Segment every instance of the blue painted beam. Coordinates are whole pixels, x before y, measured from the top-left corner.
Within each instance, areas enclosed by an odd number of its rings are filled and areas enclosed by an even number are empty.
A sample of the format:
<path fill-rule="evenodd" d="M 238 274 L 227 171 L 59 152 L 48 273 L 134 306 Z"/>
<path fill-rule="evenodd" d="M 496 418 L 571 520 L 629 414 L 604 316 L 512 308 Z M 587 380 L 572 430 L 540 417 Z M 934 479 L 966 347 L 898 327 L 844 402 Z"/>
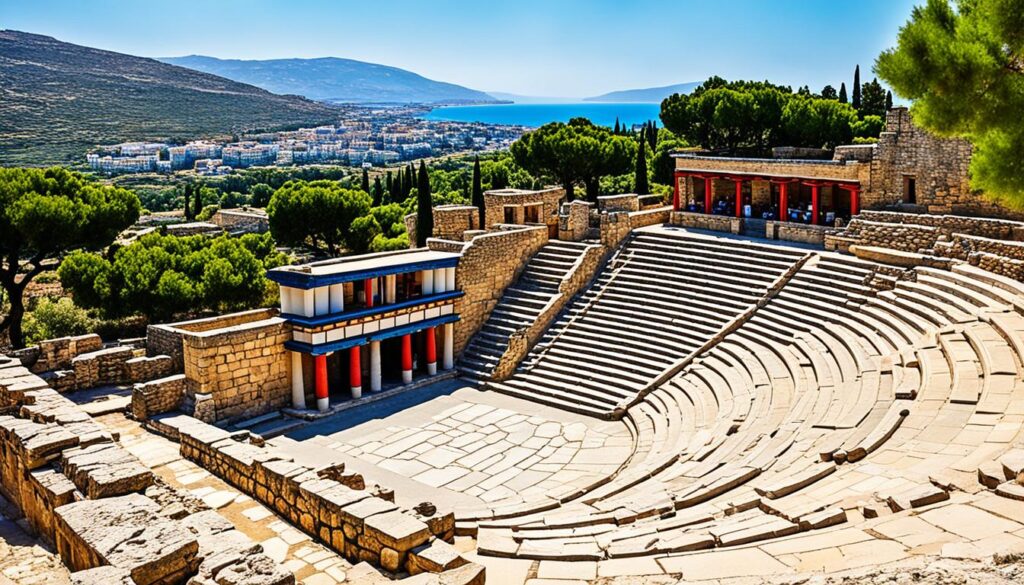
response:
<path fill-rule="evenodd" d="M 437 318 L 429 319 L 392 328 L 386 330 L 316 345 L 309 343 L 290 340 L 284 343 L 286 349 L 312 355 L 323 355 L 357 346 L 364 345 L 372 341 L 379 341 L 400 336 L 422 330 L 428 327 L 434 327 L 460 320 L 458 315 L 446 315 Z"/>
<path fill-rule="evenodd" d="M 267 278 L 281 285 L 301 289 L 317 288 L 341 283 L 357 281 L 394 274 L 410 273 L 422 270 L 430 270 L 440 268 L 456 267 L 460 258 L 455 257 L 436 260 L 423 261 L 406 264 L 361 270 L 336 274 L 315 275 L 291 271 L 275 269 L 268 270 L 266 274 Z"/>
<path fill-rule="evenodd" d="M 458 290 L 417 297 L 390 304 L 376 305 L 370 308 L 364 308 L 352 311 L 309 317 L 294 314 L 282 313 L 281 317 L 296 325 L 308 328 L 312 328 L 364 317 L 382 314 L 399 309 L 413 307 L 434 302 L 444 301 L 458 298 L 464 295 L 463 291 Z"/>

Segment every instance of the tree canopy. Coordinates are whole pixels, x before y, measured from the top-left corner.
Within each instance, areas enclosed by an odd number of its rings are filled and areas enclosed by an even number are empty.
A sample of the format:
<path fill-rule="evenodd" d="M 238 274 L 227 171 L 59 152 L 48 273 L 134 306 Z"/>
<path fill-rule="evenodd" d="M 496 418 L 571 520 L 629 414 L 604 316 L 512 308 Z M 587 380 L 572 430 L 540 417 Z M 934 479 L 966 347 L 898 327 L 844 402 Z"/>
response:
<path fill-rule="evenodd" d="M 72 250 L 81 249 L 97 250 L 108 246 L 122 230 L 130 226 L 138 219 L 141 209 L 139 199 L 131 192 L 121 188 L 91 182 L 80 174 L 59 168 L 44 169 L 0 168 L 0 283 L 10 303 L 10 312 L 0 320 L 0 331 L 7 330 L 12 344 L 16 348 L 23 347 L 22 322 L 24 315 L 23 293 L 27 284 L 44 269 L 44 261 L 57 258 Z"/>
<path fill-rule="evenodd" d="M 718 77 L 711 77 L 690 94 L 675 94 L 665 99 L 661 106 L 661 116 L 664 126 L 691 144 L 712 150 L 765 152 L 772 146 L 782 144 L 829 149 L 853 137 L 852 126 L 856 121 L 856 111 L 841 100 L 812 96 L 809 90 L 793 93 L 789 87 L 763 82 L 738 81 L 730 82 Z"/>
<path fill-rule="evenodd" d="M 568 124 L 558 122 L 546 124 L 536 130 L 525 134 L 511 146 L 512 155 L 516 163 L 534 175 L 551 179 L 564 187 L 569 201 L 574 198 L 576 184 L 585 184 L 588 199 L 595 199 L 600 189 L 600 177 L 607 175 L 617 175 L 630 171 L 637 147 L 637 141 L 631 137 L 614 135 L 609 129 L 595 125 L 583 118 L 573 118 Z"/>
<path fill-rule="evenodd" d="M 974 145 L 971 169 L 971 186 L 1015 206 L 1024 206 L 1024 167 L 1021 154 L 1024 150 L 1024 126 L 1019 119 L 1024 107 L 1024 7 L 1019 0 L 959 0 L 954 8 L 947 0 L 929 0 L 925 5 L 914 8 L 910 19 L 900 30 L 896 47 L 882 53 L 875 62 L 875 70 L 898 94 L 913 101 L 911 110 L 917 123 L 936 134 L 968 138 Z"/>
<path fill-rule="evenodd" d="M 324 250 L 332 256 L 337 255 L 343 247 L 350 244 L 348 238 L 352 221 L 367 214 L 371 207 L 371 196 L 363 191 L 343 188 L 338 182 L 325 180 L 311 181 L 289 181 L 274 193 L 267 208 L 271 232 L 278 242 L 287 245 L 307 245 Z"/>
<path fill-rule="evenodd" d="M 282 264 L 288 259 L 276 251 L 270 235 L 248 234 L 237 239 L 226 235 L 215 238 L 200 235 L 185 237 L 168 236 L 153 233 L 117 250 L 112 261 L 97 253 L 75 252 L 66 258 L 58 271 L 63 287 L 70 291 L 79 306 L 99 309 L 108 316 L 142 314 L 152 319 L 165 319 L 180 314 L 208 310 L 227 310 L 262 305 L 268 290 L 268 281 L 265 277 L 265 270 Z"/>

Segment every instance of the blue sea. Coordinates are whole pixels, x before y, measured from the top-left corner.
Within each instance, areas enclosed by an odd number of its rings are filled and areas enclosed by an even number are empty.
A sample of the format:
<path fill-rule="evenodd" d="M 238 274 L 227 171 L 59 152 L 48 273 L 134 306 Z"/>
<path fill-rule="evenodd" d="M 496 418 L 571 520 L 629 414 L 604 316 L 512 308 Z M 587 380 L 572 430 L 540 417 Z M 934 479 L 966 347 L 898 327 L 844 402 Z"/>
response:
<path fill-rule="evenodd" d="M 659 120 L 660 104 L 654 103 L 598 103 L 582 102 L 578 103 L 535 104 L 504 104 L 440 107 L 432 110 L 422 117 L 428 120 L 517 125 L 536 127 L 549 122 L 567 122 L 574 117 L 585 117 L 595 124 L 613 127 L 617 118 L 621 124 L 629 125 L 642 123 L 651 120 Z"/>

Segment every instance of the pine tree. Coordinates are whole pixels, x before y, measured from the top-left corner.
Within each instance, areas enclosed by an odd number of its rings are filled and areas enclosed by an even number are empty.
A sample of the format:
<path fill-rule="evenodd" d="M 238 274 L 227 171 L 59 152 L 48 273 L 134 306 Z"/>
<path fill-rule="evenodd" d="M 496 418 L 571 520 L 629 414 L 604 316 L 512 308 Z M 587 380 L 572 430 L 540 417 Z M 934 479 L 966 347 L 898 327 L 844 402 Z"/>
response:
<path fill-rule="evenodd" d="M 418 176 L 417 219 L 416 238 L 418 247 L 422 247 L 426 246 L 426 240 L 433 235 L 432 201 L 429 178 L 425 164 L 421 159 Z"/>
<path fill-rule="evenodd" d="M 485 201 L 483 196 L 481 170 L 479 157 L 476 157 L 474 164 L 472 176 L 472 186 L 471 203 L 478 208 L 481 229 L 485 227 Z"/>
<path fill-rule="evenodd" d="M 647 143 L 646 136 L 646 127 L 641 129 L 638 151 L 636 161 L 634 182 L 636 194 L 645 195 L 650 192 L 647 175 L 646 153 L 645 148 Z"/>
<path fill-rule="evenodd" d="M 848 98 L 845 83 L 842 83 L 839 92 L 838 97 L 838 101 L 844 104 L 848 103 Z"/>
<path fill-rule="evenodd" d="M 370 185 L 369 180 L 368 169 L 363 168 L 362 172 L 361 189 L 365 192 L 369 194 L 370 192 Z"/>
<path fill-rule="evenodd" d="M 384 192 L 382 182 L 379 175 L 375 177 L 372 192 L 372 206 L 375 207 L 382 205 L 383 201 L 383 194 Z"/>
<path fill-rule="evenodd" d="M 859 110 L 861 106 L 861 89 L 859 66 L 858 64 L 855 69 L 852 92 L 852 100 L 851 104 L 855 110 Z"/>
<path fill-rule="evenodd" d="M 886 111 L 891 110 L 893 106 L 893 99 L 892 92 L 887 90 L 885 104 Z"/>

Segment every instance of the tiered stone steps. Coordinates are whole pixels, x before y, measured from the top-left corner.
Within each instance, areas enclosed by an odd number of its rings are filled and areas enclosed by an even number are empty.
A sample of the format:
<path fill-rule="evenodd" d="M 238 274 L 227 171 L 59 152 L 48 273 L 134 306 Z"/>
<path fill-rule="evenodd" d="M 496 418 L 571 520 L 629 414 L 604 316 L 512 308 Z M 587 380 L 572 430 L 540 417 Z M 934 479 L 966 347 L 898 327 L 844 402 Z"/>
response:
<path fill-rule="evenodd" d="M 778 279 L 807 255 L 800 251 L 694 234 L 638 231 L 586 292 L 562 313 L 511 378 L 500 383 L 489 383 L 488 387 L 512 395 L 593 416 L 607 417 L 629 404 L 656 379 L 721 332 L 726 324 L 755 305 Z"/>
<path fill-rule="evenodd" d="M 532 559 L 566 558 L 597 560 L 650 555 L 669 555 L 752 543 L 849 522 L 867 522 L 875 516 L 936 504 L 948 499 L 951 487 L 975 493 L 977 480 L 1000 497 L 1024 499 L 1024 306 L 1024 285 L 965 266 L 951 272 L 920 268 L 889 290 L 875 290 L 871 284 L 884 281 L 870 263 L 823 254 L 802 267 L 754 316 L 628 410 L 625 421 L 635 436 L 635 453 L 614 478 L 556 510 L 480 525 L 481 553 Z"/>
<path fill-rule="evenodd" d="M 483 380 L 489 379 L 508 345 L 509 336 L 515 331 L 526 328 L 533 324 L 541 313 L 558 295 L 561 282 L 589 246 L 581 243 L 557 241 L 550 241 L 533 256 L 516 282 L 508 287 L 483 326 L 466 347 L 459 361 L 459 369 L 465 375 Z"/>

